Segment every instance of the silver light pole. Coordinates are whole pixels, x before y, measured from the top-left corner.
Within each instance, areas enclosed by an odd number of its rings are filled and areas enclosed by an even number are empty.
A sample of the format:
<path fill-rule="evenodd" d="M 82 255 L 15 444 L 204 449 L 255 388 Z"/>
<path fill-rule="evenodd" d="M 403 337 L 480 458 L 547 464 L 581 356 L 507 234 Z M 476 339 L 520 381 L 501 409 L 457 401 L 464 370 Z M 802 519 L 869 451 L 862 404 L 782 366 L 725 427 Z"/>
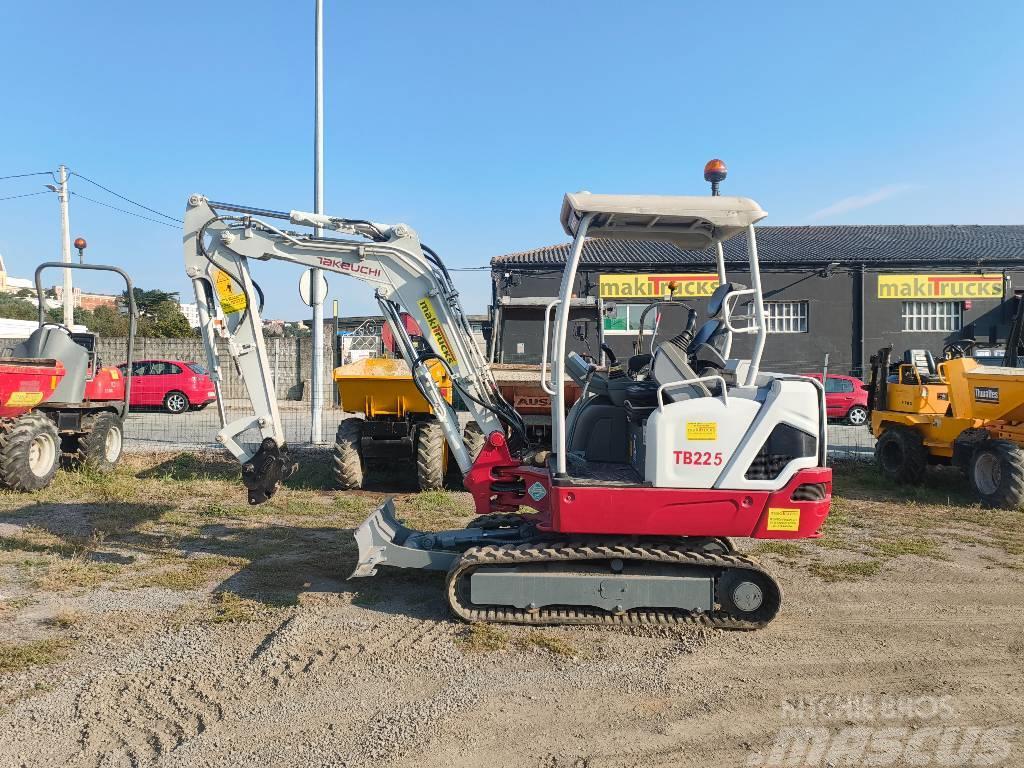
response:
<path fill-rule="evenodd" d="M 310 281 L 313 316 L 312 341 L 311 404 L 311 420 L 310 439 L 313 444 L 322 442 L 323 356 L 323 303 L 325 299 L 320 290 L 321 270 L 313 268 Z M 324 213 L 323 192 L 323 0 L 315 0 L 315 116 L 314 139 L 314 211 L 319 214 Z M 315 234 L 320 237 L 323 232 L 322 228 L 316 227 Z"/>

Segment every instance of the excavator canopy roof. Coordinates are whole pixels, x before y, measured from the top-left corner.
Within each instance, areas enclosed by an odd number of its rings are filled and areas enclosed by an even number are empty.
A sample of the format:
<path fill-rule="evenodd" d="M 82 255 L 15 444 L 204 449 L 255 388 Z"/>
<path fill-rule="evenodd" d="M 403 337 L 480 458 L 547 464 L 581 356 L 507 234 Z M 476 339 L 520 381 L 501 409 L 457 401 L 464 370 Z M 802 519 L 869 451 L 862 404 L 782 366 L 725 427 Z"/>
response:
<path fill-rule="evenodd" d="M 732 237 L 767 215 L 755 201 L 747 198 L 728 196 L 607 195 L 580 192 L 565 194 L 561 212 L 561 222 L 566 233 L 574 238 L 583 217 L 588 214 L 594 214 L 586 235 L 594 238 L 662 240 L 675 243 L 685 250 L 701 250 Z"/>

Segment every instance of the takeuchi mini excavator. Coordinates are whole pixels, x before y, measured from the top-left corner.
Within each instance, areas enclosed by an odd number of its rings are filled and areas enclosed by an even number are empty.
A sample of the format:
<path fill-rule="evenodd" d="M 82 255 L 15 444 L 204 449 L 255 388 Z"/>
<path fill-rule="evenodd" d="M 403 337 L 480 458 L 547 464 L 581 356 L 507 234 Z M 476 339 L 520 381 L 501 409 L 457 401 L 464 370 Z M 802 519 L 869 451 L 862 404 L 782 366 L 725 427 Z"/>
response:
<path fill-rule="evenodd" d="M 790 539 L 819 537 L 831 500 L 831 470 L 826 467 L 826 416 L 822 385 L 811 378 L 764 372 L 759 368 L 766 336 L 754 224 L 766 215 L 756 202 L 741 197 L 566 194 L 561 209 L 561 226 L 573 239 L 558 297 L 546 308 L 542 385 L 552 398 L 552 451 L 537 451 L 530 446 L 522 418 L 503 398 L 477 346 L 444 263 L 409 227 L 297 211 L 281 212 L 190 197 L 185 214 L 184 251 L 187 273 L 194 283 L 209 368 L 218 389 L 222 378 L 214 338 L 223 336 L 252 401 L 252 413 L 223 423 L 216 439 L 239 459 L 250 503 L 264 502 L 294 470 L 278 413 L 259 311 L 262 294 L 249 273 L 252 260 L 281 260 L 347 275 L 370 284 L 420 391 L 431 406 L 479 516 L 463 529 L 420 533 L 401 524 L 389 499 L 355 531 L 359 554 L 353 577 L 372 576 L 382 567 L 447 571 L 446 596 L 453 612 L 464 620 L 541 625 L 699 622 L 721 628 L 756 629 L 770 622 L 782 604 L 779 584 L 754 558 L 736 552 L 731 537 Z M 569 308 L 584 242 L 587 238 L 665 240 L 688 250 L 714 249 L 719 281 L 702 323 L 692 307 L 685 326 L 656 346 L 650 358 L 605 375 L 566 347 Z M 430 361 L 443 365 L 484 439 L 474 457 L 460 432 L 458 418 L 431 374 Z M 728 281 L 721 243 L 746 234 L 751 287 Z M 431 350 L 418 353 L 398 314 L 404 309 L 424 331 Z M 754 339 L 750 360 L 731 357 L 732 339 L 746 333 Z M 575 380 L 584 393 L 566 413 L 565 379 Z M 714 160 L 704 171 L 714 188 L 724 176 L 724 164 Z M 342 233 L 342 238 L 292 230 L 288 224 Z"/>

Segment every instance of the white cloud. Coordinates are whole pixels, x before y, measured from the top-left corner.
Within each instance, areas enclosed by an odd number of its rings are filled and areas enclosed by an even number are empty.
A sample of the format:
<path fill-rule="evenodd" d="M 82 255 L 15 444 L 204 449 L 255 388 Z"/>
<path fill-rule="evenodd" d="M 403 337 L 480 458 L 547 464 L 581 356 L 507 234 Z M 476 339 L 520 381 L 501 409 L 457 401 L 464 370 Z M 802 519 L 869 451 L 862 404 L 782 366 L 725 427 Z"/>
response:
<path fill-rule="evenodd" d="M 813 213 L 808 217 L 812 221 L 817 221 L 868 207 L 904 193 L 914 188 L 915 185 L 907 183 L 900 183 L 885 186 L 865 194 L 846 197 L 832 204 Z"/>

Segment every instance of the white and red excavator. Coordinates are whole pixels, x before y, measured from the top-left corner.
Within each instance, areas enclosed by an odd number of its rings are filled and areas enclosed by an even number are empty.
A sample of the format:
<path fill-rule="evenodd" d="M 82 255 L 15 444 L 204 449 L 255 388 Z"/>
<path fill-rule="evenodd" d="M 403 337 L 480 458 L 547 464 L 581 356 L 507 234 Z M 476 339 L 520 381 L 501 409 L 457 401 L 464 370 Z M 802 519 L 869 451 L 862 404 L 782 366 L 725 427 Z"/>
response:
<path fill-rule="evenodd" d="M 831 470 L 826 467 L 826 416 L 822 384 L 812 378 L 761 371 L 766 331 L 754 224 L 767 215 L 753 199 L 716 195 L 725 165 L 713 160 L 705 169 L 712 196 L 566 194 L 560 222 L 573 241 L 557 298 L 545 309 L 545 348 L 541 385 L 551 395 L 552 449 L 543 453 L 530 448 L 522 418 L 504 399 L 477 347 L 446 266 L 409 226 L 296 211 L 283 212 L 190 197 L 185 214 L 184 258 L 195 291 L 210 373 L 219 391 L 222 374 L 214 342 L 222 337 L 250 395 L 251 413 L 228 422 L 218 396 L 222 428 L 216 437 L 239 461 L 252 505 L 270 498 L 296 468 L 286 444 L 262 332 L 261 293 L 249 270 L 253 261 L 281 260 L 353 277 L 371 285 L 417 386 L 431 405 L 479 517 L 463 529 L 423 532 L 401 525 L 389 499 L 355 531 L 359 552 L 353 577 L 372 576 L 381 567 L 446 570 L 447 599 L 454 613 L 465 620 L 533 624 L 610 624 L 698 622 L 722 628 L 756 629 L 770 622 L 781 606 L 781 587 L 755 559 L 734 550 L 732 538 L 796 539 L 819 536 L 831 502 Z M 660 240 L 714 253 L 719 279 L 702 324 L 690 306 L 686 325 L 623 368 L 602 371 L 565 348 L 571 301 L 585 238 Z M 721 243 L 736 235 L 746 235 L 750 287 L 728 280 Z M 433 360 L 444 366 L 473 418 L 465 433 L 426 364 Z M 418 352 L 399 316 L 408 312 L 425 332 L 430 351 Z M 736 334 L 754 337 L 749 360 L 730 356 Z M 566 377 L 580 385 L 584 393 L 568 412 L 565 406 Z M 290 227 L 318 228 L 342 236 L 322 236 Z"/>

